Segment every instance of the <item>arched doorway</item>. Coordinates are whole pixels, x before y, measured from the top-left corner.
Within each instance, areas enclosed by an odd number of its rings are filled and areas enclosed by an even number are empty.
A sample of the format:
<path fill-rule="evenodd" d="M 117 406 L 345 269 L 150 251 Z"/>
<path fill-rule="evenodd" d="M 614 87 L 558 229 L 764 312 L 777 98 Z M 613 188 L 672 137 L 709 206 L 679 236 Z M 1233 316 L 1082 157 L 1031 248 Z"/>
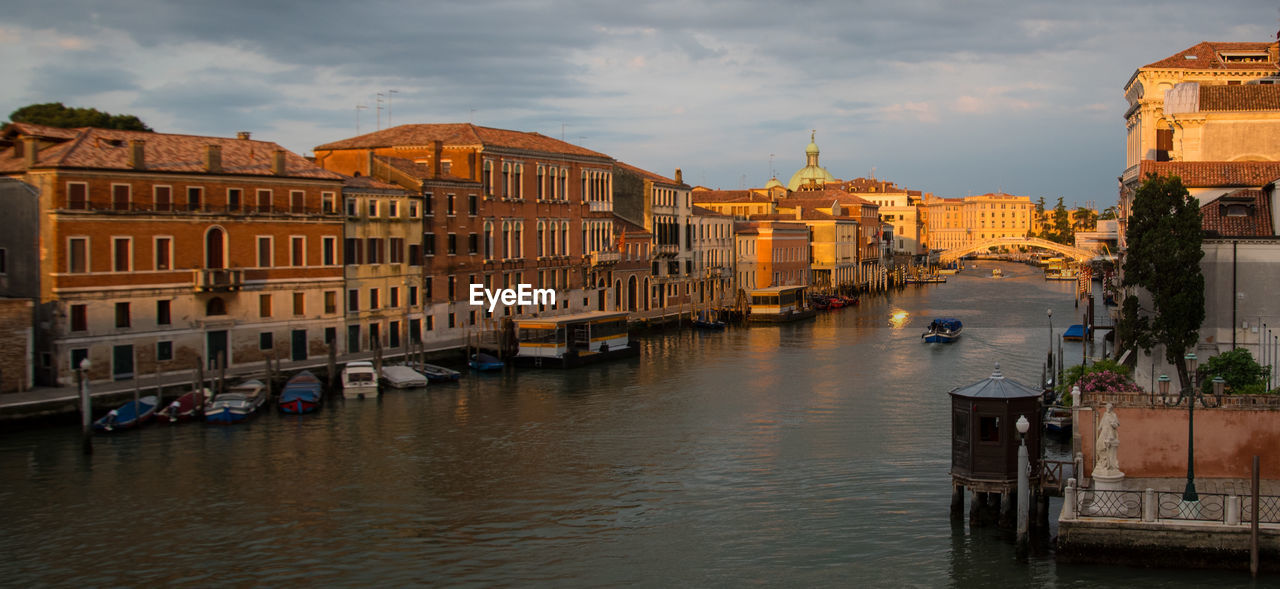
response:
<path fill-rule="evenodd" d="M 212 227 L 206 232 L 205 245 L 205 268 L 218 269 L 225 268 L 225 234 L 223 229 L 219 227 Z"/>
<path fill-rule="evenodd" d="M 621 280 L 616 280 L 614 286 L 614 295 L 613 310 L 616 311 L 624 309 L 622 302 L 622 285 Z"/>
<path fill-rule="evenodd" d="M 637 279 L 633 274 L 628 281 L 628 291 L 627 308 L 629 311 L 633 311 L 637 310 L 637 287 L 638 283 Z"/>

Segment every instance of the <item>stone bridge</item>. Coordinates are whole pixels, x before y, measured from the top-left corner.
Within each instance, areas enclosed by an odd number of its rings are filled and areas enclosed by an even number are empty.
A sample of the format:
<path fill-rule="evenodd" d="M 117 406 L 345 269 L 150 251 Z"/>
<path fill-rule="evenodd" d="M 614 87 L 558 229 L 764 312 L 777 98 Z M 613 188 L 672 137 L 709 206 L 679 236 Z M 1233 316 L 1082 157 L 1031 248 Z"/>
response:
<path fill-rule="evenodd" d="M 1007 246 L 1033 247 L 1050 250 L 1064 255 L 1078 262 L 1084 262 L 1090 260 L 1096 256 L 1095 252 L 1038 238 L 1016 237 L 1002 237 L 976 242 L 972 244 L 943 251 L 940 255 L 939 261 L 944 264 L 952 263 L 967 254 L 987 250 L 992 247 Z"/>

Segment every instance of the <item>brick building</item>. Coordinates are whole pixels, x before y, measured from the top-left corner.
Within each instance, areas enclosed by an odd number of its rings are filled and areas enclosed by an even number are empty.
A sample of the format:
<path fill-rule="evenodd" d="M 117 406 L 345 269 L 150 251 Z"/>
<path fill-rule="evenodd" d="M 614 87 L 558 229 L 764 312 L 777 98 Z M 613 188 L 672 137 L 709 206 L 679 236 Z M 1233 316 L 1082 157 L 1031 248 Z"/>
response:
<path fill-rule="evenodd" d="M 37 381 L 43 384 L 72 383 L 74 367 L 87 357 L 92 361 L 91 380 L 118 379 L 159 372 L 192 370 L 199 361 L 210 367 L 221 353 L 229 366 L 260 363 L 265 356 L 299 359 L 326 353 L 322 329 L 341 325 L 341 310 L 325 303 L 342 289 L 341 251 L 342 221 L 335 204 L 343 179 L 270 142 L 252 140 L 246 132 L 235 139 L 83 128 L 67 130 L 11 122 L 0 137 L 0 174 L 21 180 L 39 192 L 40 279 L 36 337 Z"/>

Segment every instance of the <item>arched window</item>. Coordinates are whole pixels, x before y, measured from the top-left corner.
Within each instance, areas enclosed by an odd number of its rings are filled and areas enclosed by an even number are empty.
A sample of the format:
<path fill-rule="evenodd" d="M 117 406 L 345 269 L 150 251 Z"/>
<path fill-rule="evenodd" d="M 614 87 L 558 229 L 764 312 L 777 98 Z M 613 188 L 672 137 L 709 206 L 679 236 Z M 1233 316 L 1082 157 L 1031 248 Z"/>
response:
<path fill-rule="evenodd" d="M 561 179 L 560 194 L 562 200 L 568 200 L 568 176 L 567 169 L 562 169 L 560 179 Z"/>
<path fill-rule="evenodd" d="M 567 256 L 570 251 L 568 234 L 569 236 L 569 224 L 567 221 L 563 221 L 561 227 L 561 241 L 562 255 Z"/>
<path fill-rule="evenodd" d="M 536 227 L 536 254 L 539 258 L 545 256 L 544 249 L 545 229 L 543 221 L 539 220 Z"/>
<path fill-rule="evenodd" d="M 483 165 L 482 181 L 483 185 L 482 188 L 485 195 L 489 196 L 493 196 L 493 168 L 491 160 L 486 160 Z"/>
<path fill-rule="evenodd" d="M 557 247 L 557 230 L 553 221 L 548 228 L 548 255 L 553 256 L 558 255 L 559 251 Z"/>
<path fill-rule="evenodd" d="M 523 224 L 521 220 L 514 223 L 513 230 L 513 257 L 518 258 L 523 258 L 522 228 Z"/>
<path fill-rule="evenodd" d="M 225 256 L 225 248 L 226 242 L 224 229 L 217 227 L 212 227 L 206 231 L 205 246 L 205 267 L 212 269 L 220 269 L 226 267 Z"/>
<path fill-rule="evenodd" d="M 492 222 L 486 221 L 483 230 L 484 252 L 484 259 L 489 260 L 493 259 L 494 248 L 493 237 L 493 226 Z"/>
<path fill-rule="evenodd" d="M 506 162 L 503 162 L 502 167 L 502 183 L 503 191 L 501 196 L 506 197 L 511 195 L 511 185 L 510 164 Z"/>
<path fill-rule="evenodd" d="M 510 259 L 512 250 L 511 243 L 511 227 L 509 222 L 504 221 L 502 227 L 502 233 L 503 245 L 502 250 L 504 259 Z"/>
<path fill-rule="evenodd" d="M 219 316 L 226 315 L 226 311 L 225 302 L 219 297 L 215 297 L 206 302 L 206 316 Z"/>

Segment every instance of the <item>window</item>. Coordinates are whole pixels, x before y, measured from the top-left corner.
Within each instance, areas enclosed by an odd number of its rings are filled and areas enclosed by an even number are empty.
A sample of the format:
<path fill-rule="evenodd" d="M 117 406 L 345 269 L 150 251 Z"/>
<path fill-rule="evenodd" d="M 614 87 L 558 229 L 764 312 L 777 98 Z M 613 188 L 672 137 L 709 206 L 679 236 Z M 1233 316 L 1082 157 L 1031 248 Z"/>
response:
<path fill-rule="evenodd" d="M 412 244 L 408 246 L 408 263 L 412 266 L 421 266 L 423 262 L 422 255 L 422 248 L 420 244 Z"/>
<path fill-rule="evenodd" d="M 331 346 L 333 345 L 336 339 L 336 328 L 332 327 L 326 327 L 324 330 L 324 343 Z"/>
<path fill-rule="evenodd" d="M 305 257 L 305 237 L 297 236 L 291 236 L 291 265 L 295 267 L 305 266 L 306 262 Z"/>
<path fill-rule="evenodd" d="M 446 214 L 449 216 L 455 216 L 455 194 L 447 194 L 447 201 Z"/>
<path fill-rule="evenodd" d="M 226 314 L 226 308 L 225 303 L 220 297 L 215 297 L 206 302 L 206 316 L 218 316 Z"/>
<path fill-rule="evenodd" d="M 156 349 L 156 359 L 161 362 L 173 360 L 173 348 L 172 341 L 158 341 Z"/>
<path fill-rule="evenodd" d="M 227 201 L 228 211 L 237 212 L 241 209 L 242 203 L 242 197 L 243 191 L 239 188 L 227 188 Z"/>
<path fill-rule="evenodd" d="M 434 328 L 434 316 L 426 316 L 426 325 L 425 329 L 428 331 L 432 331 Z"/>
<path fill-rule="evenodd" d="M 378 202 L 373 199 L 369 199 L 367 205 L 368 217 L 372 218 L 376 218 L 378 215 Z"/>
<path fill-rule="evenodd" d="M 388 334 L 389 338 L 389 347 L 394 348 L 398 348 L 400 345 L 400 321 L 391 321 L 389 324 Z"/>
<path fill-rule="evenodd" d="M 369 305 L 369 309 L 374 310 L 378 309 L 380 306 L 379 294 L 379 289 L 375 288 L 371 288 L 369 293 L 370 299 Z"/>
<path fill-rule="evenodd" d="M 979 418 L 979 438 L 981 442 L 991 442 L 996 443 L 1000 442 L 1000 418 L 997 416 L 983 416 Z"/>
<path fill-rule="evenodd" d="M 414 306 L 418 305 L 418 286 L 408 286 L 408 297 L 407 304 L 410 306 Z"/>
<path fill-rule="evenodd" d="M 7 252 L 5 248 L 0 248 L 0 275 L 5 275 L 7 272 Z"/>
<path fill-rule="evenodd" d="M 347 216 L 352 217 L 356 217 L 358 209 L 356 199 L 352 198 L 347 198 L 345 202 L 346 202 L 346 212 Z"/>
<path fill-rule="evenodd" d="M 202 207 L 203 187 L 187 187 L 187 202 L 189 211 L 200 211 Z"/>
<path fill-rule="evenodd" d="M 292 190 L 290 193 L 290 202 L 291 212 L 296 213 L 301 213 L 305 212 L 305 192 L 300 190 Z"/>
<path fill-rule="evenodd" d="M 273 194 L 271 189 L 259 189 L 256 191 L 257 209 L 259 213 L 270 213 L 272 208 L 272 200 Z"/>
<path fill-rule="evenodd" d="M 448 315 L 448 328 L 452 328 L 456 326 L 456 322 L 455 313 L 451 312 Z"/>
<path fill-rule="evenodd" d="M 469 216 L 476 216 L 478 213 L 478 199 L 476 195 L 473 194 L 468 196 Z"/>
<path fill-rule="evenodd" d="M 457 252 L 457 238 L 456 234 L 451 233 L 447 235 L 447 253 L 450 255 L 455 255 Z"/>
<path fill-rule="evenodd" d="M 78 348 L 70 350 L 71 368 L 73 370 L 78 370 L 83 360 L 88 359 L 88 348 Z"/>
<path fill-rule="evenodd" d="M 417 201 L 410 200 L 408 204 L 409 216 L 411 218 L 419 218 L 419 205 Z"/>
<path fill-rule="evenodd" d="M 404 263 L 404 239 L 402 238 L 393 237 L 389 239 L 389 251 L 388 262 L 394 264 L 400 264 Z"/>
<path fill-rule="evenodd" d="M 122 185 L 112 184 L 112 206 L 113 210 L 122 211 L 126 211 L 130 209 L 131 186 L 127 185 Z"/>
<path fill-rule="evenodd" d="M 543 200 L 545 197 L 545 184 L 544 180 L 545 174 L 543 165 L 539 164 L 536 170 L 536 196 L 537 200 Z"/>
<path fill-rule="evenodd" d="M 86 183 L 75 182 L 67 184 L 67 208 L 73 210 L 88 210 L 88 188 Z"/>
<path fill-rule="evenodd" d="M 331 266 L 336 264 L 336 237 L 328 236 L 322 238 L 322 263 L 326 266 Z"/>
<path fill-rule="evenodd" d="M 399 218 L 399 206 L 398 208 L 399 200 L 391 200 L 388 204 L 388 217 L 393 218 Z"/>
<path fill-rule="evenodd" d="M 273 333 L 269 332 L 260 332 L 260 341 L 259 346 L 261 351 L 273 350 Z"/>
<path fill-rule="evenodd" d="M 399 306 L 399 287 L 391 287 L 389 290 L 389 303 L 390 307 L 395 308 Z"/>
<path fill-rule="evenodd" d="M 434 255 L 436 250 L 434 237 L 434 233 L 424 233 L 422 246 L 424 255 L 429 256 Z"/>
<path fill-rule="evenodd" d="M 344 262 L 348 265 L 363 264 L 363 259 L 362 251 L 363 241 L 358 238 L 346 238 L 344 242 Z"/>
<path fill-rule="evenodd" d="M 335 193 L 331 192 L 322 192 L 322 212 L 325 214 L 332 214 L 336 213 L 335 204 Z"/>
<path fill-rule="evenodd" d="M 258 266 L 264 268 L 271 267 L 272 263 L 272 241 L 274 239 L 270 236 L 259 236 L 257 239 L 257 262 Z"/>
<path fill-rule="evenodd" d="M 172 260 L 172 238 L 168 237 L 156 237 L 154 241 L 155 257 L 154 270 L 170 270 L 172 267 L 171 258 Z"/>
<path fill-rule="evenodd" d="M 259 294 L 259 311 L 260 317 L 267 318 L 272 316 L 272 307 L 271 294 Z"/>
<path fill-rule="evenodd" d="M 154 202 L 153 207 L 155 211 L 170 211 L 172 208 L 172 190 L 170 186 L 155 186 L 153 189 L 153 198 Z"/>
<path fill-rule="evenodd" d="M 433 215 L 433 197 L 432 193 L 427 193 L 423 192 L 423 216 L 429 216 Z"/>
<path fill-rule="evenodd" d="M 72 237 L 68 239 L 68 273 L 84 273 L 88 272 L 88 237 Z"/>
<path fill-rule="evenodd" d="M 121 238 L 117 237 L 112 239 L 113 245 L 113 271 L 118 272 L 127 272 L 131 270 L 131 246 L 132 242 L 131 238 Z"/>
<path fill-rule="evenodd" d="M 301 316 L 305 315 L 305 295 L 301 292 L 294 292 L 292 298 L 294 316 Z"/>
<path fill-rule="evenodd" d="M 452 276 L 448 276 L 447 287 L 447 292 L 448 300 L 452 301 L 456 300 L 456 277 L 451 275 Z"/>
<path fill-rule="evenodd" d="M 424 303 L 428 300 L 430 300 L 433 295 L 433 278 L 429 277 L 424 281 L 424 291 L 423 295 L 424 299 Z"/>
<path fill-rule="evenodd" d="M 475 233 L 471 233 L 468 237 L 468 253 L 473 255 L 478 253 L 479 236 Z"/>
<path fill-rule="evenodd" d="M 336 313 L 336 291 L 324 291 L 324 314 L 331 314 Z"/>
<path fill-rule="evenodd" d="M 70 331 L 83 331 L 87 330 L 87 305 L 83 304 L 72 304 L 70 307 Z"/>
<path fill-rule="evenodd" d="M 348 311 L 354 312 L 359 310 L 359 291 L 356 289 L 350 289 L 348 292 Z"/>
<path fill-rule="evenodd" d="M 367 263 L 372 264 L 384 263 L 384 258 L 383 247 L 381 238 L 367 238 L 366 242 L 367 246 Z"/>
<path fill-rule="evenodd" d="M 171 300 L 158 300 L 156 303 L 156 321 L 157 325 L 171 325 Z"/>
<path fill-rule="evenodd" d="M 117 302 L 115 305 L 115 326 L 118 328 L 127 328 L 131 326 L 130 307 L 130 302 Z"/>

